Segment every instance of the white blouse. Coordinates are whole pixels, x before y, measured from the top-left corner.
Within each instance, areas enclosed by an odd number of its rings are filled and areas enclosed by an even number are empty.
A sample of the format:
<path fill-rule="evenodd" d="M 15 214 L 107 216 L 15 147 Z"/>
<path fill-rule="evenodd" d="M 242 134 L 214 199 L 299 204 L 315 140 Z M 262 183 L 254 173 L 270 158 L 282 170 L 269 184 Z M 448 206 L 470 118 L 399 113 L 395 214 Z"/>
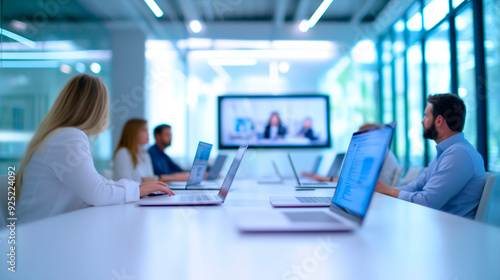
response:
<path fill-rule="evenodd" d="M 144 150 L 140 150 L 139 154 L 137 158 L 138 162 L 137 166 L 134 169 L 133 164 L 132 157 L 128 149 L 121 147 L 117 152 L 114 159 L 113 168 L 113 179 L 117 180 L 122 179 L 127 179 L 135 181 L 141 183 L 143 178 L 148 177 L 155 177 L 153 171 L 152 162 L 150 156 L 148 152 Z"/>
<path fill-rule="evenodd" d="M 99 174 L 95 168 L 90 150 L 88 136 L 82 131 L 75 128 L 62 128 L 56 130 L 48 135 L 34 153 L 24 170 L 22 188 L 16 209 L 19 223 L 40 219 L 91 206 L 118 204 L 137 201 L 140 197 L 139 184 L 133 181 L 127 180 L 114 181 L 108 180 Z"/>

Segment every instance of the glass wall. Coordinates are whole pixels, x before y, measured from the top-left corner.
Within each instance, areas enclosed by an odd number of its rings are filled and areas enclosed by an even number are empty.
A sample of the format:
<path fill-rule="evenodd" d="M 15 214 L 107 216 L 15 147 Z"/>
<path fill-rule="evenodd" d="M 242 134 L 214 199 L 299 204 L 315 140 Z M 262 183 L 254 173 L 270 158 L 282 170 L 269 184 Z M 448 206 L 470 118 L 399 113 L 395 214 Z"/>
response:
<path fill-rule="evenodd" d="M 485 48 L 486 64 L 487 105 L 488 119 L 488 166 L 491 171 L 500 172 L 500 122 L 498 121 L 500 118 L 500 82 L 498 78 L 500 74 L 500 1 L 496 0 L 484 0 L 484 28 L 485 40 L 484 44 Z"/>
<path fill-rule="evenodd" d="M 17 5 L 17 1 L 3 1 L 1 22 L 2 34 L 0 38 L 1 71 L 0 82 L 0 170 L 7 170 L 8 165 L 19 165 L 27 145 L 39 124 L 45 116 L 65 83 L 75 74 L 86 73 L 100 77 L 109 88 L 111 72 L 111 53 L 108 33 L 100 23 L 91 21 L 84 24 L 56 21 L 49 20 L 62 16 L 67 10 L 82 9 L 76 1 L 62 1 L 55 3 L 57 9 L 49 10 L 43 5 L 36 6 L 30 13 L 38 16 L 31 18 L 25 17 Z M 94 143 L 92 151 L 97 169 L 101 171 L 108 167 L 108 162 L 111 156 L 111 140 L 110 133 L 106 130 Z"/>
<path fill-rule="evenodd" d="M 382 73 L 381 77 L 383 96 L 383 106 L 382 110 L 383 114 L 383 119 L 382 117 L 384 123 L 390 122 L 394 120 L 393 111 L 393 103 L 392 74 L 393 69 L 391 65 L 392 57 L 392 43 L 389 34 L 382 40 Z"/>
<path fill-rule="evenodd" d="M 478 121 L 476 83 L 477 78 L 475 60 L 475 49 L 477 45 L 474 35 L 474 15 L 471 0 L 417 0 L 412 4 L 403 17 L 395 20 L 391 28 L 380 36 L 379 41 L 382 66 L 380 72 L 383 90 L 384 104 L 392 102 L 396 104 L 396 115 L 398 120 L 404 116 L 408 124 L 404 129 L 408 139 L 397 133 L 397 144 L 396 151 L 398 155 L 409 154 L 409 166 L 423 166 L 436 155 L 435 141 L 422 139 L 423 130 L 421 122 L 428 95 L 455 91 L 466 103 L 467 113 L 464 134 L 471 144 L 477 147 L 483 131 L 478 131 Z M 498 73 L 498 26 L 498 1 L 485 0 L 485 41 L 487 69 L 488 103 L 488 117 L 490 121 L 488 125 L 488 142 L 489 168 L 493 169 L 499 167 L 499 137 L 500 127 L 491 121 L 497 114 L 499 102 L 495 103 L 495 97 L 499 87 L 494 78 Z M 405 22 L 402 33 L 406 32 L 403 45 L 398 36 L 400 22 Z M 390 88 L 385 85 L 393 70 L 395 74 L 394 88 Z M 386 62 L 386 53 L 394 55 L 392 65 Z M 389 50 L 385 43 L 393 35 L 394 43 Z M 390 102 L 384 99 L 390 96 L 394 96 Z M 401 46 L 405 55 L 400 58 Z M 405 92 L 407 96 L 406 102 L 402 102 Z M 406 114 L 400 113 L 406 110 Z M 406 80 L 402 79 L 405 74 Z"/>
<path fill-rule="evenodd" d="M 405 22 L 401 19 L 394 24 L 392 30 L 394 38 L 393 48 L 394 56 L 393 64 L 394 66 L 394 87 L 396 95 L 395 96 L 395 118 L 397 122 L 395 138 L 395 154 L 398 158 L 401 165 L 407 165 L 406 161 L 407 159 L 407 154 L 406 123 L 406 109 L 405 102 L 406 104 L 405 75 L 405 61 L 404 57 L 405 45 Z"/>
<path fill-rule="evenodd" d="M 472 5 L 469 4 L 459 12 L 455 18 L 456 33 L 457 41 L 458 85 L 458 95 L 464 100 L 467 110 L 466 122 L 464 129 L 464 134 L 470 143 L 475 146 L 477 145 L 477 116 L 476 105 L 475 72 L 474 40 L 473 17 Z"/>

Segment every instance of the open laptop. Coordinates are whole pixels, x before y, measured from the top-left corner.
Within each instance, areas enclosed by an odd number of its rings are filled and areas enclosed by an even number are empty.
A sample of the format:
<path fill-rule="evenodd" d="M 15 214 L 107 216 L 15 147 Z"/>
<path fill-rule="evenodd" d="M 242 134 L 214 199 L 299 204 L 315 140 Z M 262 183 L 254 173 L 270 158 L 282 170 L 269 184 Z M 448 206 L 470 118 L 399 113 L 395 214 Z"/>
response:
<path fill-rule="evenodd" d="M 287 155 L 295 178 L 297 183 L 296 188 L 335 188 L 337 183 L 335 182 L 318 182 L 318 181 L 307 178 L 300 178 L 295 168 L 291 157 L 289 153 Z"/>
<path fill-rule="evenodd" d="M 345 153 L 338 153 L 335 158 L 334 161 L 331 166 L 330 169 L 327 174 L 327 177 L 339 177 L 343 162 L 345 157 Z"/>
<path fill-rule="evenodd" d="M 272 163 L 273 169 L 277 177 L 274 179 L 263 179 L 258 181 L 257 183 L 260 184 L 281 184 L 285 181 L 284 180 L 279 170 L 275 161 L 273 159 L 271 163 Z"/>
<path fill-rule="evenodd" d="M 236 214 L 234 218 L 239 229 L 243 231 L 254 232 L 276 232 L 305 231 L 309 232 L 316 231 L 351 231 L 360 227 L 367 212 L 375 187 L 394 129 L 391 125 L 375 130 L 357 132 L 353 134 L 339 179 L 338 185 L 328 210 L 318 211 L 276 211 L 244 212 Z"/>
<path fill-rule="evenodd" d="M 313 174 L 317 174 L 322 160 L 322 156 L 320 155 L 316 157 L 314 164 L 311 170 L 312 175 Z"/>
<path fill-rule="evenodd" d="M 214 195 L 205 194 L 199 195 L 194 195 L 182 194 L 171 196 L 165 195 L 161 196 L 143 197 L 138 203 L 138 205 L 145 206 L 177 206 L 182 205 L 189 206 L 222 204 L 225 200 L 229 191 L 237 171 L 243 158 L 245 152 L 249 145 L 244 145 L 239 147 L 236 155 L 221 186 L 218 194 Z"/>
<path fill-rule="evenodd" d="M 214 163 L 210 169 L 209 173 L 206 179 L 207 180 L 217 180 L 224 164 L 227 158 L 227 155 L 225 155 L 219 154 L 216 158 L 214 162 Z"/>
<path fill-rule="evenodd" d="M 171 181 L 167 183 L 169 188 L 173 190 L 217 190 L 221 187 L 212 182 L 208 184 L 201 184 L 206 171 L 209 157 L 212 148 L 212 144 L 207 143 L 200 141 L 198 145 L 194 159 L 187 182 L 179 181 Z"/>
<path fill-rule="evenodd" d="M 295 197 L 284 197 L 274 196 L 270 198 L 270 202 L 273 207 L 327 207 L 330 205 L 332 197 L 299 196 Z M 337 177 L 339 176 L 343 161 L 344 161 L 345 153 L 338 153 L 336 156 L 328 173 L 328 177 Z"/>

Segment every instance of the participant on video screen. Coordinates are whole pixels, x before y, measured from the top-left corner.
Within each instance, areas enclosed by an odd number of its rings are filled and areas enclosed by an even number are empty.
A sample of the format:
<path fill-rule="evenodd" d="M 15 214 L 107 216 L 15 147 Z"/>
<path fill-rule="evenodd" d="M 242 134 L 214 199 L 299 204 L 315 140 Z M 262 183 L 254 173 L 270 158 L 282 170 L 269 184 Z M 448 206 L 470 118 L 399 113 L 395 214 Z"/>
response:
<path fill-rule="evenodd" d="M 302 137 L 309 138 L 311 141 L 314 140 L 318 139 L 318 137 L 316 137 L 312 128 L 312 122 L 311 118 L 307 117 L 308 118 L 305 118 L 303 122 L 302 127 L 297 135 L 298 137 Z"/>
<path fill-rule="evenodd" d="M 284 138 L 287 132 L 286 126 L 282 126 L 280 118 L 278 113 L 277 112 L 273 112 L 270 117 L 269 121 L 265 129 L 264 134 L 264 138 L 267 139 L 280 139 Z"/>

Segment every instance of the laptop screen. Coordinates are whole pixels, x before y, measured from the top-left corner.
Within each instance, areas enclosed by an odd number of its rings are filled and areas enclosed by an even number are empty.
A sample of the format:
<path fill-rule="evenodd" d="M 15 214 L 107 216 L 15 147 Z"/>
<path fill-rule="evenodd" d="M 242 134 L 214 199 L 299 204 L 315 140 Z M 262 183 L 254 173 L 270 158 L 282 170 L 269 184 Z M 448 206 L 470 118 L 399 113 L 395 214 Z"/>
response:
<path fill-rule="evenodd" d="M 200 183 L 203 179 L 207 166 L 210 154 L 212 148 L 212 144 L 205 143 L 200 141 L 198 145 L 193 164 L 188 178 L 187 185 L 195 185 Z"/>
<path fill-rule="evenodd" d="M 338 177 L 342 166 L 343 160 L 344 162 L 345 153 L 339 153 L 335 158 L 335 159 L 327 175 L 327 177 Z"/>
<path fill-rule="evenodd" d="M 393 128 L 389 126 L 385 126 L 381 129 L 357 132 L 353 134 L 345 159 L 332 203 L 330 209 L 338 213 L 339 208 L 348 214 L 352 214 L 359 219 L 365 215 L 374 190 L 385 155 L 393 133 Z"/>
<path fill-rule="evenodd" d="M 227 157 L 227 155 L 218 155 L 211 169 L 210 170 L 208 177 L 207 175 L 207 180 L 213 180 L 217 179 L 225 161 Z"/>
<path fill-rule="evenodd" d="M 223 182 L 220 190 L 218 194 L 220 198 L 224 201 L 230 188 L 237 171 L 242 160 L 245 152 L 248 147 L 248 145 L 242 145 L 244 146 L 240 146 L 234 159 L 231 165 Z"/>

